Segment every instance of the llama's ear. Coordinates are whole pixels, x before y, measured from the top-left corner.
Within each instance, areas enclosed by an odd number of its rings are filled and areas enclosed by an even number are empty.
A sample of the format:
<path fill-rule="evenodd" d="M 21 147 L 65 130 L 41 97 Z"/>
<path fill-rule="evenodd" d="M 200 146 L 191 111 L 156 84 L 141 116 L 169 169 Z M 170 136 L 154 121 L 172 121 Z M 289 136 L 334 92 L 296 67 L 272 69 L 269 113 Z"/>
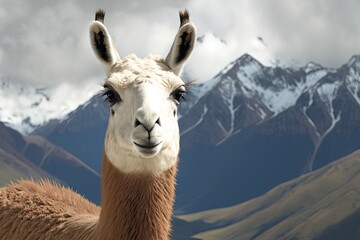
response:
<path fill-rule="evenodd" d="M 108 77 L 110 74 L 111 68 L 120 58 L 113 41 L 111 37 L 104 24 L 105 12 L 101 9 L 96 12 L 95 16 L 95 20 L 90 25 L 89 33 L 90 37 L 90 41 L 94 52 L 97 57 L 104 67 L 105 71 Z"/>
<path fill-rule="evenodd" d="M 183 66 L 190 56 L 195 44 L 196 36 L 196 29 L 194 25 L 190 21 L 189 15 L 187 10 L 179 12 L 180 18 L 180 27 L 176 35 L 170 51 L 166 57 L 165 62 L 172 70 L 176 75 L 179 75 L 181 71 Z"/>

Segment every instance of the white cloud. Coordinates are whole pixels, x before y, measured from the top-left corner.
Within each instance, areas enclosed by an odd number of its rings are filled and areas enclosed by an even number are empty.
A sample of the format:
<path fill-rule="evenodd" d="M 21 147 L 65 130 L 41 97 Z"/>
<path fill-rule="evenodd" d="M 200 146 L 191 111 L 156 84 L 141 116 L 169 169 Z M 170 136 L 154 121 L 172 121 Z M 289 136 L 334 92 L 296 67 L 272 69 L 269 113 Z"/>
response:
<path fill-rule="evenodd" d="M 310 61 L 314 61 L 326 66 L 333 67 L 338 67 L 348 61 L 351 55 L 360 53 L 360 45 L 358 39 L 360 39 L 360 30 L 358 9 L 360 9 L 360 2 L 356 0 L 340 1 L 342 0 L 317 0 L 313 1 L 307 0 L 303 1 L 289 0 L 278 0 L 272 1 L 259 0 L 255 1 L 251 1 L 249 12 L 254 15 L 255 22 L 251 26 L 257 28 L 276 58 L 287 61 L 292 59 L 303 65 Z"/>
<path fill-rule="evenodd" d="M 360 52 L 360 31 L 357 10 L 360 5 L 359 1 L 323 0 L 311 1 L 279 0 L 271 1 L 261 0 L 245 1 L 231 0 L 224 2 L 219 0 L 173 1 L 158 0 L 149 2 L 144 0 L 130 1 L 104 2 L 100 4 L 95 1 L 63 1 L 55 2 L 43 1 L 1 0 L 0 19 L 2 23 L 0 27 L 0 48 L 1 52 L 0 72 L 15 81 L 48 86 L 54 86 L 63 82 L 83 83 L 85 79 L 101 74 L 102 69 L 98 65 L 90 49 L 87 30 L 89 22 L 93 19 L 94 11 L 99 7 L 107 8 L 106 24 L 114 37 L 120 52 L 123 56 L 133 52 L 143 57 L 151 52 L 166 55 L 178 26 L 177 9 L 189 8 L 192 20 L 197 25 L 199 36 L 212 33 L 227 42 L 226 47 L 211 40 L 196 50 L 189 69 L 196 69 L 195 65 L 206 65 L 216 70 L 245 53 L 250 53 L 265 64 L 269 64 L 274 57 L 286 60 L 294 59 L 304 65 L 308 61 L 315 61 L 328 66 L 338 66 L 346 61 L 352 54 Z M 205 79 L 214 74 L 212 71 L 193 71 L 197 79 Z M 262 37 L 268 45 L 268 49 L 259 44 L 258 37 Z"/>
<path fill-rule="evenodd" d="M 186 67 L 186 71 L 187 75 L 198 82 L 202 82 L 210 79 L 214 76 L 224 67 L 224 63 L 228 63 L 232 61 L 236 56 L 234 53 L 235 47 L 233 43 L 228 43 L 221 39 L 215 36 L 213 33 L 209 32 L 202 36 L 200 41 L 198 41 L 190 60 Z"/>

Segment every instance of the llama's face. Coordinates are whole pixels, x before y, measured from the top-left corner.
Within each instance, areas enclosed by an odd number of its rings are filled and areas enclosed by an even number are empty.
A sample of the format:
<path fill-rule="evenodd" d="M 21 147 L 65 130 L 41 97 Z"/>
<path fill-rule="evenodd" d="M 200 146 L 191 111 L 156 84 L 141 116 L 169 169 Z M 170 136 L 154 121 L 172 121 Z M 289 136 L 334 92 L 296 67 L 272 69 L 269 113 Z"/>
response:
<path fill-rule="evenodd" d="M 177 108 L 186 90 L 184 82 L 167 67 L 161 59 L 151 56 L 144 59 L 139 59 L 134 55 L 130 55 L 117 63 L 112 69 L 110 76 L 106 81 L 104 85 L 105 90 L 110 106 L 110 113 L 108 127 L 105 142 L 105 150 L 108 157 L 115 167 L 125 172 L 143 172 L 160 173 L 167 170 L 176 163 L 179 150 L 179 131 L 177 119 Z"/>
<path fill-rule="evenodd" d="M 105 153 L 114 166 L 125 173 L 145 173 L 160 174 L 176 164 L 179 151 L 179 132 L 177 120 L 177 107 L 185 91 L 185 84 L 179 77 L 182 67 L 189 57 L 193 49 L 196 37 L 196 31 L 194 25 L 190 22 L 188 12 L 180 12 L 180 26 L 170 51 L 165 60 L 152 56 L 140 60 L 133 54 L 121 60 L 108 31 L 103 24 L 105 13 L 100 10 L 96 13 L 95 20 L 90 26 L 90 39 L 95 54 L 103 65 L 108 77 L 104 85 L 106 95 L 110 104 L 110 116 L 105 141 Z"/>

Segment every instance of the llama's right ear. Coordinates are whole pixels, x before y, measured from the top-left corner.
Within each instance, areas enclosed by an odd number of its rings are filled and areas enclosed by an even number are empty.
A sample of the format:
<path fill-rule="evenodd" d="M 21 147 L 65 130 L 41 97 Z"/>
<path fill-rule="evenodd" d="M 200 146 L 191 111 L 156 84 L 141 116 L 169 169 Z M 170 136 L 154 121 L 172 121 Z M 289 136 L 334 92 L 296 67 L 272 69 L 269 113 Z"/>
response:
<path fill-rule="evenodd" d="M 166 57 L 165 62 L 176 75 L 180 74 L 183 66 L 190 56 L 195 44 L 196 36 L 196 29 L 194 25 L 190 21 L 189 14 L 187 10 L 179 12 L 180 20 L 180 27 L 176 35 L 170 51 Z"/>
<path fill-rule="evenodd" d="M 107 76 L 109 76 L 112 67 L 120 58 L 112 39 L 104 24 L 105 12 L 101 9 L 96 12 L 95 17 L 95 21 L 90 24 L 89 34 L 90 36 L 90 41 L 94 52 L 97 57 L 104 67 Z"/>

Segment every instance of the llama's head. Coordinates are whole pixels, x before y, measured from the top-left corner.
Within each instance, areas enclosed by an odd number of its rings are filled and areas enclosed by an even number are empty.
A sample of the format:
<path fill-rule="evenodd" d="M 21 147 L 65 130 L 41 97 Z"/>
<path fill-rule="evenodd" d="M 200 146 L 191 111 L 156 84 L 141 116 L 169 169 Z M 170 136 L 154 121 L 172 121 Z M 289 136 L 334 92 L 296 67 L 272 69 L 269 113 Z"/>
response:
<path fill-rule="evenodd" d="M 130 55 L 124 58 L 120 58 L 113 41 L 104 24 L 104 12 L 100 10 L 96 14 L 95 21 L 90 24 L 90 39 L 95 54 L 104 67 L 107 77 L 104 86 L 104 92 L 110 104 L 110 115 L 105 140 L 105 153 L 114 166 L 126 173 L 144 173 L 159 174 L 169 169 L 177 163 L 179 148 L 179 131 L 177 119 L 177 108 L 186 90 L 185 84 L 179 76 L 182 67 L 189 57 L 193 49 L 196 37 L 196 31 L 194 25 L 190 22 L 188 12 L 180 12 L 181 24 L 169 53 L 165 60 L 159 57 L 151 55 L 143 59 L 138 58 L 134 55 Z"/>

